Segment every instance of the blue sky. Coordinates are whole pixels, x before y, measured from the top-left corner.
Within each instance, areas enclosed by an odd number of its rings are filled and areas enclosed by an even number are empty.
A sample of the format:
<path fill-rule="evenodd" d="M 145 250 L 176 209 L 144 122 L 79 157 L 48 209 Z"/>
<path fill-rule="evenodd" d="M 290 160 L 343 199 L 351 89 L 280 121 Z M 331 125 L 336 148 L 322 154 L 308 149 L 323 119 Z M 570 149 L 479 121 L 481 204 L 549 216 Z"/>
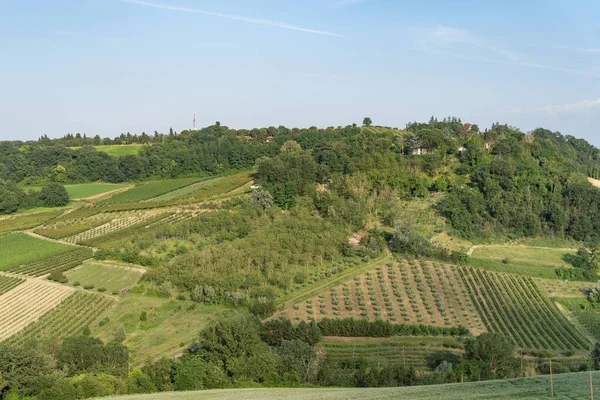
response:
<path fill-rule="evenodd" d="M 541 126 L 585 138 L 600 146 L 600 19 L 600 3 L 591 1 L 506 1 L 296 0 L 0 0 L 0 139 L 34 139 L 45 133 L 54 138 L 71 131 L 112 137 L 121 133 L 190 128 L 195 109 L 199 127 L 218 121 L 238 129 L 282 124 L 291 127 L 342 125 L 359 122 L 367 115 L 377 124 L 403 127 L 407 122 L 454 115 L 485 127 L 498 120 L 528 130 Z"/>

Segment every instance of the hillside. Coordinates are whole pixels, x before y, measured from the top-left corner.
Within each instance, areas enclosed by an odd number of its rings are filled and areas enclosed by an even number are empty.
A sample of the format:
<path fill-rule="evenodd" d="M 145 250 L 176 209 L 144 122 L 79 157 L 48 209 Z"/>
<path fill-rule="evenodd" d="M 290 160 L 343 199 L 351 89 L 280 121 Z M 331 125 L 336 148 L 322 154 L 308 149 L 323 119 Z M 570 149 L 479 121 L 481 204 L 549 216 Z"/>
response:
<path fill-rule="evenodd" d="M 555 372 L 583 371 L 600 366 L 598 310 L 596 240 L 600 222 L 600 192 L 587 181 L 586 172 L 596 167 L 599 151 L 567 137 L 538 129 L 530 136 L 501 124 L 483 133 L 455 118 L 408 125 L 405 130 L 373 126 L 296 130 L 283 127 L 244 131 L 218 125 L 195 132 L 182 132 L 140 148 L 138 153 L 113 157 L 88 147 L 64 148 L 65 140 L 7 144 L 2 150 L 23 163 L 44 163 L 41 174 L 0 167 L 0 173 L 10 172 L 0 189 L 20 204 L 4 202 L 0 227 L 0 305 L 0 350 L 0 375 L 9 382 L 10 390 L 44 399 L 77 398 L 130 393 L 238 387 L 357 387 L 420 386 L 411 389 L 356 392 L 339 389 L 311 393 L 348 398 L 370 392 L 377 398 L 403 393 L 410 398 L 427 398 L 449 393 L 455 386 L 428 387 L 423 385 L 533 376 Z M 35 204 L 37 192 L 23 193 L 20 188 L 58 178 L 65 183 L 66 194 L 82 199 L 59 207 L 22 210 Z M 539 379 L 473 384 L 473 399 L 501 390 L 503 396 L 535 396 L 545 388 L 526 388 Z M 252 396 L 303 396 L 294 389 L 244 392 Z M 15 373 L 9 367 L 18 359 L 26 359 L 39 368 Z"/>

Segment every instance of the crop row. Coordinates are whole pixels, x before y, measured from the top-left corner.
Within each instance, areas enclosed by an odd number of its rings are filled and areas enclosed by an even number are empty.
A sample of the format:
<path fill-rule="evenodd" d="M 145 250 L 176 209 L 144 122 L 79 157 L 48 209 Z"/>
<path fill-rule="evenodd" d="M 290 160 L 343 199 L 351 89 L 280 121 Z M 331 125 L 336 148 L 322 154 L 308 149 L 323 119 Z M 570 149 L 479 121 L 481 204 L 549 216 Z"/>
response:
<path fill-rule="evenodd" d="M 79 265 L 93 256 L 93 251 L 88 248 L 80 247 L 73 250 L 34 262 L 22 265 L 9 269 L 9 272 L 17 273 L 22 275 L 39 276 L 45 275 L 54 271 L 59 271 L 63 272 Z"/>
<path fill-rule="evenodd" d="M 332 318 L 357 318 L 373 320 L 380 319 L 396 322 L 425 324 L 439 326 L 467 326 L 476 331 L 485 331 L 469 298 L 468 293 L 456 288 L 458 280 L 449 266 L 411 260 L 378 267 L 338 286 L 330 289 L 301 304 L 294 305 L 281 313 L 294 320 Z M 457 305 L 457 309 L 449 308 Z"/>
<path fill-rule="evenodd" d="M 70 288 L 35 280 L 29 280 L 2 296 L 2 300 L 0 303 L 0 341 L 5 339 L 15 333 L 20 331 L 28 325 L 36 320 L 42 315 L 54 308 L 66 297 L 73 291 Z"/>
<path fill-rule="evenodd" d="M 104 224 L 78 234 L 69 237 L 63 240 L 69 243 L 78 243 L 98 237 L 113 233 L 114 232 L 125 229 L 145 221 L 155 216 L 155 214 L 149 213 L 140 213 L 139 215 L 116 219 Z"/>
<path fill-rule="evenodd" d="M 45 314 L 37 321 L 8 339 L 8 343 L 15 345 L 21 345 L 32 340 L 37 340 L 51 338 L 59 339 L 79 333 L 84 327 L 89 325 L 95 320 L 105 311 L 114 304 L 114 300 L 106 296 L 93 294 L 82 291 L 77 291 L 65 299 L 55 308 L 51 311 Z"/>
<path fill-rule="evenodd" d="M 8 292 L 24 282 L 24 280 L 20 278 L 15 277 L 11 277 L 4 275 L 0 275 L 0 296 Z"/>
<path fill-rule="evenodd" d="M 516 275 L 500 274 L 466 267 L 458 269 L 460 275 L 468 289 L 488 330 L 492 331 L 501 332 L 511 339 L 519 347 L 529 349 L 576 350 L 587 349 L 589 345 L 587 341 L 565 318 L 548 298 L 543 295 L 531 278 L 524 278 Z"/>

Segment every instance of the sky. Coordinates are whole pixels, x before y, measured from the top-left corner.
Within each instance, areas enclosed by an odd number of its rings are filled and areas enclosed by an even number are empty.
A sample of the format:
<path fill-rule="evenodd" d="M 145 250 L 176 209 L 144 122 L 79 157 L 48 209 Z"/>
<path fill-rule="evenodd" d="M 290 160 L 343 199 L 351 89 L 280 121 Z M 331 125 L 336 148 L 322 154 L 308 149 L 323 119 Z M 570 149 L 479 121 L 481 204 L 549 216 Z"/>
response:
<path fill-rule="evenodd" d="M 0 0 L 0 139 L 35 139 L 44 134 L 55 138 L 71 132 L 114 137 L 125 131 L 133 133 L 189 129 L 196 111 L 198 127 L 218 122 L 236 129 L 284 125 L 290 127 L 335 126 L 359 123 L 368 115 L 376 125 L 403 127 L 409 122 L 454 115 L 484 128 L 495 122 L 507 123 L 526 131 L 541 127 L 580 137 L 600 145 L 600 1 L 509 0 L 125 0 Z"/>

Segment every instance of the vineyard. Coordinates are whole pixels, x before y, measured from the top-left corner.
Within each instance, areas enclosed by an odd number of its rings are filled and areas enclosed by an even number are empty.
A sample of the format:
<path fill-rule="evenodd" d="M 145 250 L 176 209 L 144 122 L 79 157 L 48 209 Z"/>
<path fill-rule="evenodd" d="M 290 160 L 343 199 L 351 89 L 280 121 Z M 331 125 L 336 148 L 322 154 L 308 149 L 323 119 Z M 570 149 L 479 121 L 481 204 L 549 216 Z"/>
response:
<path fill-rule="evenodd" d="M 432 354 L 443 355 L 448 358 L 458 358 L 462 353 L 462 343 L 453 338 L 417 337 L 371 338 L 358 338 L 350 341 L 333 337 L 327 337 L 322 341 L 321 345 L 328 360 L 336 362 L 365 359 L 377 362 L 382 366 L 390 364 L 401 364 L 407 367 L 412 367 L 418 370 L 427 370 L 430 366 L 429 358 Z"/>
<path fill-rule="evenodd" d="M 0 341 L 20 331 L 36 320 L 41 316 L 61 303 L 61 301 L 72 293 L 73 289 L 65 286 L 58 285 L 36 280 L 28 280 L 0 297 Z"/>
<path fill-rule="evenodd" d="M 13 330 L 14 335 L 9 338 L 7 342 L 14 345 L 21 345 L 32 339 L 44 339 L 48 338 L 61 339 L 73 335 L 79 334 L 83 328 L 89 325 L 93 322 L 104 312 L 114 304 L 114 300 L 110 297 L 88 293 L 81 291 L 78 291 L 65 298 L 56 307 L 39 318 L 39 320 L 23 329 Z"/>
<path fill-rule="evenodd" d="M 133 215 L 112 220 L 106 223 L 88 230 L 66 238 L 64 240 L 65 242 L 74 244 L 84 242 L 98 237 L 107 235 L 118 231 L 123 230 L 146 221 L 156 216 L 156 213 L 144 212 L 138 212 Z"/>
<path fill-rule="evenodd" d="M 487 329 L 491 331 L 501 332 L 511 339 L 517 346 L 527 349 L 580 350 L 589 348 L 589 343 L 567 320 L 550 300 L 541 292 L 532 279 L 515 275 L 495 273 L 482 270 L 463 267 L 457 267 L 459 274 L 464 284 L 468 289 L 473 301 L 476 306 Z"/>
<path fill-rule="evenodd" d="M 570 299 L 561 298 L 557 301 L 569 310 L 576 319 L 579 324 L 595 339 L 600 341 L 600 309 L 591 304 L 585 299 L 570 298 Z"/>
<path fill-rule="evenodd" d="M 70 271 L 66 275 L 70 284 L 77 284 L 84 287 L 93 288 L 113 293 L 118 293 L 127 288 L 129 288 L 136 284 L 144 272 L 141 268 L 131 268 L 114 263 L 89 261 L 80 267 Z"/>
<path fill-rule="evenodd" d="M 68 252 L 64 253 L 27 264 L 21 265 L 8 269 L 9 272 L 23 275 L 38 276 L 42 276 L 54 271 L 59 271 L 64 272 L 81 264 L 87 259 L 91 258 L 93 255 L 93 251 L 88 248 L 84 248 L 80 247 Z"/>
<path fill-rule="evenodd" d="M 434 263 L 411 260 L 377 267 L 373 270 L 356 277 L 352 280 L 330 289 L 302 303 L 287 308 L 281 314 L 295 321 L 328 318 L 354 318 L 374 320 L 379 318 L 397 323 L 412 323 L 439 326 L 465 326 L 475 333 L 485 332 L 485 328 L 480 320 L 469 295 L 460 282 L 456 267 Z"/>
<path fill-rule="evenodd" d="M 33 237 L 19 231 L 18 233 L 11 233 L 0 237 L 0 271 L 11 269 L 20 265 L 37 261 L 46 258 L 65 253 L 75 248 L 69 245 L 53 242 Z"/>
<path fill-rule="evenodd" d="M 92 229 L 109 222 L 119 217 L 121 213 L 104 213 L 91 216 L 87 218 L 79 219 L 73 219 L 66 221 L 52 223 L 34 230 L 35 233 L 44 236 L 54 239 L 60 239 L 78 234 Z"/>
<path fill-rule="evenodd" d="M 24 282 L 24 280 L 20 278 L 7 276 L 5 275 L 0 275 L 0 296 L 8 292 Z"/>
<path fill-rule="evenodd" d="M 187 199 L 192 199 L 196 201 L 203 201 L 208 200 L 216 196 L 222 196 L 242 186 L 251 181 L 250 173 L 246 172 L 238 174 L 206 180 L 185 187 L 151 199 L 150 201 L 156 202 L 172 200 L 176 198 Z"/>
<path fill-rule="evenodd" d="M 43 224 L 59 215 L 62 211 L 51 211 L 47 212 L 40 212 L 0 218 L 0 233 L 11 231 L 14 231 L 30 229 Z"/>

